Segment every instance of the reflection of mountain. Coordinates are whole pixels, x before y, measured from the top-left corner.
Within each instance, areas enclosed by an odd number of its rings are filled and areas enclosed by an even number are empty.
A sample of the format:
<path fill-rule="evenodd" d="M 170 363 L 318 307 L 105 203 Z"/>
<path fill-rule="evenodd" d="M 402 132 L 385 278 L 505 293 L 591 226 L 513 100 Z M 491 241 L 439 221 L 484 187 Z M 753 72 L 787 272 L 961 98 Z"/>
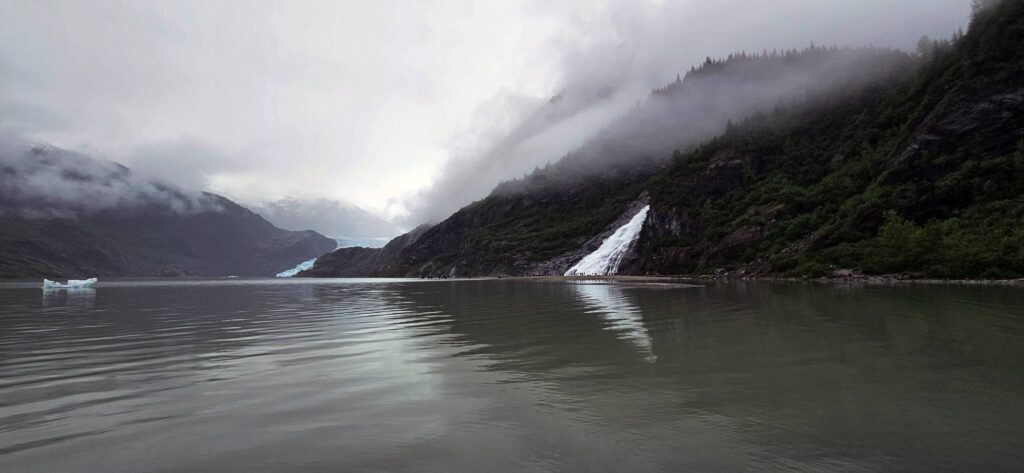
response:
<path fill-rule="evenodd" d="M 618 333 L 619 337 L 632 343 L 642 352 L 647 355 L 646 360 L 650 362 L 656 361 L 657 357 L 652 351 L 652 341 L 649 333 L 644 325 L 641 310 L 630 300 L 620 286 L 612 284 L 582 282 L 570 285 L 585 303 L 593 307 L 595 313 L 608 322 L 607 328 Z"/>

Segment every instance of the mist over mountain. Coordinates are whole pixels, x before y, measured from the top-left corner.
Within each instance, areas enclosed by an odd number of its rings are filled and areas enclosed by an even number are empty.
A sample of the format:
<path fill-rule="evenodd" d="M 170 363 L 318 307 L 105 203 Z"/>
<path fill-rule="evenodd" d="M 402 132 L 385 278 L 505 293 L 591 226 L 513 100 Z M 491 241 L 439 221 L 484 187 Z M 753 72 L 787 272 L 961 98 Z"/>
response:
<path fill-rule="evenodd" d="M 908 53 L 894 49 L 821 47 L 812 46 L 803 50 L 765 51 L 756 54 L 736 53 L 720 59 L 708 59 L 674 81 L 652 91 L 645 101 L 637 104 L 560 160 L 537 170 L 521 179 L 502 182 L 493 190 L 496 194 L 514 192 L 522 185 L 526 191 L 535 191 L 532 185 L 572 185 L 568 182 L 554 184 L 560 180 L 575 180 L 604 173 L 617 166 L 657 166 L 664 163 L 674 150 L 687 150 L 726 131 L 728 124 L 761 115 L 760 126 L 767 127 L 785 125 L 767 118 L 773 111 L 786 110 L 812 111 L 854 98 L 874 88 L 886 87 L 909 76 L 917 65 L 916 59 Z"/>
<path fill-rule="evenodd" d="M 1019 46 L 1024 40 L 1024 5 L 1020 2 L 977 1 L 968 33 L 953 32 L 948 39 L 920 39 L 916 53 L 874 48 L 826 48 L 734 54 L 720 60 L 710 59 L 662 88 L 558 162 L 538 168 L 524 178 L 501 183 L 489 196 L 466 206 L 438 224 L 392 242 L 392 251 L 348 250 L 320 260 L 307 274 L 403 276 L 559 275 L 593 250 L 644 207 L 651 209 L 630 253 L 623 258 L 622 271 L 628 274 L 730 273 L 824 276 L 841 267 L 874 273 L 895 272 L 941 277 L 1018 277 L 1024 273 L 1021 190 L 1024 186 L 1024 63 Z"/>
<path fill-rule="evenodd" d="M 512 127 L 503 130 L 489 146 L 449 167 L 431 189 L 421 194 L 415 217 L 430 222 L 438 222 L 463 205 L 488 195 L 495 184 L 519 177 L 530 169 L 555 163 L 567 155 L 586 172 L 596 172 L 595 167 L 617 161 L 667 157 L 674 149 L 687 148 L 722 132 L 730 120 L 734 121 L 784 105 L 815 106 L 909 73 L 914 62 L 908 53 L 896 49 L 823 47 L 813 46 L 802 50 L 762 51 L 755 53 L 738 53 L 719 59 L 707 58 L 703 64 L 677 76 L 677 80 L 643 95 L 634 84 L 603 85 L 599 82 L 584 82 L 565 90 L 535 108 Z"/>
<path fill-rule="evenodd" d="M 252 207 L 259 214 L 281 228 L 298 231 L 305 230 L 314 230 L 322 234 L 334 237 L 366 238 L 391 237 L 401 232 L 398 227 L 370 212 L 353 205 L 330 199 L 301 200 L 293 198 L 285 198 Z"/>
<path fill-rule="evenodd" d="M 203 1 L 184 0 L 175 7 L 148 3 L 99 0 L 102 8 L 91 2 L 16 1 L 0 2 L 0 125 L 29 138 L 104 157 L 188 189 L 211 190 L 245 203 L 262 203 L 291 195 L 344 201 L 398 221 L 403 228 L 442 220 L 459 208 L 488 194 L 498 182 L 520 177 L 575 150 L 647 98 L 650 93 L 709 57 L 806 47 L 813 43 L 854 47 L 889 46 L 911 51 L 921 36 L 944 37 L 966 24 L 969 0 L 823 2 L 816 0 L 647 1 L 643 0 L 473 2 L 473 6 L 427 1 L 399 8 L 389 2 L 286 2 L 272 6 L 240 0 Z"/>
<path fill-rule="evenodd" d="M 710 59 L 664 86 L 651 91 L 644 102 L 636 104 L 558 161 L 538 168 L 524 178 L 500 182 L 486 198 L 462 208 L 430 229 L 421 229 L 388 252 L 350 250 L 322 260 L 311 274 L 358 275 L 350 269 L 333 272 L 324 265 L 344 265 L 357 257 L 361 271 L 396 276 L 412 273 L 474 275 L 503 271 L 513 274 L 562 274 L 564 265 L 582 256 L 608 234 L 607 223 L 618 220 L 623 207 L 635 207 L 629 202 L 643 191 L 643 182 L 670 163 L 673 150 L 687 150 L 726 131 L 731 122 L 761 114 L 760 126 L 770 128 L 787 126 L 789 118 L 767 117 L 774 111 L 787 110 L 785 117 L 825 109 L 834 104 L 847 102 L 907 79 L 919 64 L 911 54 L 892 49 L 811 47 L 803 50 L 774 51 L 757 54 L 738 53 L 719 60 Z M 570 115 L 581 106 L 611 97 L 611 95 L 559 96 L 519 130 L 524 135 L 547 132 L 543 128 Z M 487 157 L 496 164 L 509 155 L 499 153 Z M 520 134 L 511 134 L 507 142 L 522 145 Z M 564 130 L 555 124 L 552 137 Z M 456 199 L 465 195 L 451 193 Z"/>
<path fill-rule="evenodd" d="M 110 70 L 123 69 L 113 87 L 65 98 L 67 74 L 42 58 L 81 58 L 81 45 L 62 36 L 20 49 L 0 48 L 5 67 L 0 106 L 11 118 L 0 123 L 34 137 L 51 136 L 68 149 L 113 150 L 119 160 L 166 179 L 147 178 L 122 166 L 46 145 L 15 145 L 4 164 L 3 211 L 14 219 L 87 221 L 145 213 L 174 220 L 224 213 L 224 198 L 195 189 L 214 188 L 259 204 L 256 209 L 268 225 L 358 239 L 395 235 L 397 226 L 345 201 L 387 214 L 403 228 L 430 221 L 399 249 L 393 245 L 387 274 L 410 274 L 411 268 L 484 275 L 498 270 L 551 272 L 592 244 L 626 210 L 650 202 L 652 219 L 664 217 L 667 199 L 665 183 L 654 183 L 715 143 L 742 135 L 777 136 L 825 117 L 842 121 L 840 110 L 876 104 L 920 78 L 934 63 L 965 47 L 957 28 L 966 24 L 968 2 L 943 0 L 925 6 L 870 0 L 854 6 L 796 0 L 771 5 L 726 1 L 643 4 L 610 2 L 589 8 L 536 5 L 534 13 L 557 22 L 538 54 L 501 67 L 542 72 L 516 82 L 487 70 L 484 95 L 451 78 L 474 72 L 466 68 L 451 76 L 397 75 L 371 61 L 364 76 L 345 83 L 354 69 L 312 59 L 319 46 L 333 52 L 330 35 L 308 37 L 303 21 L 312 11 L 298 9 L 272 40 L 252 46 L 253 55 L 211 54 L 212 50 L 249 51 L 247 41 L 217 44 L 180 38 L 249 38 L 247 27 L 229 31 L 160 12 L 114 7 L 110 14 L 124 20 L 145 43 L 99 61 L 73 63 L 90 84 L 101 83 Z M 720 169 L 754 180 L 764 162 L 736 149 L 710 160 L 701 193 L 732 179 L 719 179 Z M 387 98 L 373 114 L 315 115 L 320 110 L 363 110 L 357 106 L 321 107 L 334 90 L 357 94 L 358 104 L 375 96 L 352 84 L 386 85 Z M 110 102 L 131 104 L 107 122 L 105 112 L 74 101 L 79 96 L 102 97 L 111 91 Z M 28 25 L 53 25 L 45 11 L 22 6 L 9 9 Z M 238 57 L 239 61 L 202 77 L 194 58 Z M 148 36 L 154 19 L 178 27 L 177 36 Z M 54 120 L 31 121 L 14 99 L 53 115 Z M 414 109 L 415 113 L 398 120 L 403 126 L 383 129 L 367 126 Z M 441 106 L 466 95 L 477 112 Z M 276 24 L 275 11 L 259 11 L 252 24 Z M 908 110 L 877 106 L 889 115 L 914 120 Z M 395 53 L 423 38 L 413 35 L 387 51 Z M 236 80 L 238 71 L 257 71 L 256 81 Z M 881 153 L 877 136 L 859 147 Z M 954 39 L 934 41 L 917 37 L 938 32 Z M 392 65 L 400 55 L 370 54 Z M 831 131 L 822 138 L 854 147 Z M 912 123 L 884 122 L 904 133 Z M 450 119 L 454 109 L 463 117 L 464 129 Z M 212 18 L 229 10 L 196 10 Z M 973 1 L 976 12 L 995 2 Z M 388 167 L 370 180 L 362 173 Z M 415 64 L 428 70 L 452 64 Z M 219 113 L 244 109 L 237 119 Z M 120 30 L 100 43 L 124 36 Z M 175 74 L 191 79 L 164 81 Z M 328 7 L 323 14 L 344 14 Z"/>
<path fill-rule="evenodd" d="M 497 183 L 519 178 L 597 140 L 620 148 L 600 155 L 670 153 L 673 147 L 663 141 L 669 137 L 685 146 L 720 133 L 729 119 L 737 120 L 765 106 L 772 107 L 780 95 L 802 94 L 801 86 L 841 88 L 829 80 L 851 71 L 851 81 L 862 80 L 895 65 L 868 61 L 872 44 L 910 50 L 922 35 L 946 36 L 962 26 L 968 13 L 968 2 L 938 0 L 926 3 L 867 1 L 857 3 L 788 1 L 772 3 L 726 0 L 718 2 L 609 2 L 594 7 L 575 24 L 589 40 L 584 44 L 560 45 L 559 76 L 551 95 L 502 94 L 475 116 L 465 144 L 461 140 L 431 186 L 407 201 L 411 213 L 403 222 L 409 225 L 439 222 L 463 206 L 488 195 Z M 650 98 L 650 89 L 660 87 L 708 58 L 727 59 L 729 55 L 770 56 L 805 48 L 815 43 L 845 47 L 847 53 L 830 55 L 835 62 L 803 67 L 780 62 L 774 76 L 758 82 L 714 84 L 706 81 L 710 110 L 703 110 L 699 100 L 685 105 L 669 99 L 660 111 Z M 636 115 L 647 114 L 652 127 L 642 130 L 647 136 L 634 133 L 642 119 Z M 618 143 L 608 143 L 609 131 L 634 138 Z M 730 61 L 729 67 L 756 69 L 757 64 L 742 66 Z M 690 86 L 697 87 L 701 81 L 691 80 Z M 869 69 L 857 70 L 858 62 Z M 707 121 L 699 118 L 708 111 Z"/>
<path fill-rule="evenodd" d="M 142 178 L 123 165 L 60 148 L 7 136 L 0 143 L 0 278 L 143 276 L 267 276 L 334 249 L 337 242 L 312 231 L 294 232 L 280 229 L 246 208 L 216 194 L 183 190 L 156 180 Z"/>
<path fill-rule="evenodd" d="M 106 209 L 148 207 L 172 213 L 186 214 L 207 211 L 218 210 L 217 202 L 201 192 L 187 191 L 160 181 L 139 176 L 123 165 L 110 161 L 93 159 L 87 155 L 41 143 L 34 143 L 9 133 L 0 137 L 0 215 L 36 218 L 72 218 L 89 215 Z"/>

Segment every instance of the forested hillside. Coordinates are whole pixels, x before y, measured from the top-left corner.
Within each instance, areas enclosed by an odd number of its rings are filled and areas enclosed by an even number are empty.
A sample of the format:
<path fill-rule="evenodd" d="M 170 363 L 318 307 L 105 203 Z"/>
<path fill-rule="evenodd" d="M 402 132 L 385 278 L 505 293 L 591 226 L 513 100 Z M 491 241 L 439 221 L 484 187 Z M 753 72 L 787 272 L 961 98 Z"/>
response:
<path fill-rule="evenodd" d="M 1024 1 L 978 2 L 968 33 L 937 41 L 923 39 L 914 55 L 891 50 L 812 47 L 799 51 L 743 53 L 707 62 L 652 94 L 648 101 L 571 155 L 520 180 L 499 185 L 489 197 L 464 208 L 365 271 L 374 275 L 452 275 L 459 276 L 560 274 L 594 248 L 642 201 L 652 206 L 634 253 L 621 271 L 636 274 L 726 273 L 819 276 L 841 269 L 935 277 L 1016 277 L 1024 274 L 1024 64 Z M 317 268 L 321 275 L 333 272 L 328 259 Z"/>
<path fill-rule="evenodd" d="M 1009 2 L 977 13 L 968 34 L 948 42 L 923 44 L 921 69 L 914 79 L 871 100 L 855 101 L 793 117 L 791 111 L 778 112 L 788 126 L 765 129 L 765 121 L 780 121 L 774 116 L 754 116 L 694 152 L 677 154 L 671 167 L 651 180 L 652 216 L 639 244 L 643 263 L 636 271 L 662 274 L 711 271 L 717 268 L 757 273 L 823 275 L 837 268 L 861 269 L 870 273 L 898 273 L 934 277 L 1015 277 L 1024 274 L 1024 62 L 1024 3 Z"/>

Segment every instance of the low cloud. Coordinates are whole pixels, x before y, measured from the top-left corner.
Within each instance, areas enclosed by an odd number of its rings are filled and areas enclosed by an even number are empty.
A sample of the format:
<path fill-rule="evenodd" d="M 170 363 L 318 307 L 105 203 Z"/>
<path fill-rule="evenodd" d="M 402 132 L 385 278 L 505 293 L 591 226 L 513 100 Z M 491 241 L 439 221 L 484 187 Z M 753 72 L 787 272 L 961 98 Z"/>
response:
<path fill-rule="evenodd" d="M 732 52 L 800 48 L 811 44 L 892 46 L 911 50 L 920 36 L 946 37 L 968 22 L 970 0 L 862 0 L 855 2 L 808 0 L 677 0 L 594 0 L 482 2 L 472 0 L 343 2 L 270 2 L 241 0 L 154 2 L 33 0 L 0 2 L 0 125 L 26 138 L 121 161 L 136 171 L 188 188 L 207 188 L 245 202 L 262 202 L 292 195 L 305 200 L 326 199 L 352 202 L 364 208 L 402 215 L 404 227 L 443 218 L 459 207 L 486 195 L 500 181 L 517 178 L 578 148 L 646 101 L 650 90 L 664 85 L 708 56 L 721 58 Z"/>
<path fill-rule="evenodd" d="M 186 213 L 219 209 L 215 199 L 201 193 L 185 190 L 159 181 L 142 178 L 124 166 L 111 161 L 95 159 L 83 154 L 40 143 L 35 143 L 7 134 L 0 137 L 0 213 L 29 218 L 75 218 L 83 215 L 111 209 L 140 209 Z"/>
<path fill-rule="evenodd" d="M 945 0 L 930 2 L 893 2 L 873 0 L 856 3 L 789 0 L 770 3 L 728 0 L 717 2 L 599 2 L 584 13 L 566 5 L 537 6 L 557 10 L 556 15 L 568 18 L 566 39 L 551 46 L 561 57 L 559 85 L 551 97 L 496 99 L 476 119 L 492 126 L 476 126 L 465 132 L 472 147 L 457 147 L 431 187 L 406 201 L 405 225 L 440 221 L 465 204 L 487 196 L 498 182 L 518 178 L 571 152 L 601 159 L 622 159 L 670 152 L 673 147 L 687 147 L 721 132 L 729 119 L 736 120 L 812 89 L 847 87 L 893 71 L 892 56 L 873 67 L 862 51 L 843 50 L 833 61 L 821 61 L 801 69 L 765 71 L 767 78 L 736 71 L 707 81 L 693 80 L 687 96 L 651 96 L 651 90 L 668 84 L 707 57 L 718 58 L 744 51 L 754 54 L 804 48 L 812 44 L 866 47 L 873 44 L 910 50 L 921 35 L 949 36 L 968 21 L 968 2 Z M 503 120 L 488 120 L 499 115 Z"/>

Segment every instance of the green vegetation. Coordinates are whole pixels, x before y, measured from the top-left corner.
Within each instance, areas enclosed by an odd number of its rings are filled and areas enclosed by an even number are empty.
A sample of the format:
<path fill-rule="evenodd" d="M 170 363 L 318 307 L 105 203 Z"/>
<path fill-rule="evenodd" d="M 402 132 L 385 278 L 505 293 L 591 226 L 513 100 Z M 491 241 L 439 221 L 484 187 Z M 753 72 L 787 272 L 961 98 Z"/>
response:
<path fill-rule="evenodd" d="M 373 275 L 417 275 L 551 274 L 565 269 L 566 259 L 576 258 L 584 243 L 604 230 L 644 191 L 650 196 L 651 210 L 629 271 L 654 274 L 678 274 L 741 270 L 745 273 L 826 276 L 841 268 L 880 274 L 898 273 L 922 277 L 1024 277 L 1024 47 L 1024 1 L 977 0 L 969 32 L 938 41 L 922 37 L 916 55 L 885 49 L 853 50 L 821 47 L 750 55 L 742 53 L 707 62 L 651 95 L 663 104 L 689 104 L 690 95 L 713 90 L 720 95 L 697 104 L 712 104 L 733 92 L 727 87 L 701 88 L 711 82 L 755 88 L 776 82 L 760 79 L 843 64 L 842 74 L 822 75 L 796 95 L 779 95 L 780 102 L 738 122 L 721 120 L 725 134 L 691 149 L 700 135 L 687 134 L 687 127 L 660 123 L 657 114 L 618 124 L 577 155 L 571 155 L 520 180 L 500 185 L 490 196 L 460 210 L 413 241 Z M 673 146 L 684 147 L 667 160 L 654 156 Z"/>
<path fill-rule="evenodd" d="M 510 199 L 506 196 L 491 196 L 478 204 L 484 213 L 503 216 L 469 231 L 468 240 L 471 245 L 491 245 L 499 241 L 510 251 L 493 254 L 496 260 L 518 254 L 532 261 L 546 260 L 576 248 L 588 238 L 582 236 L 598 234 L 621 214 L 624 207 L 642 192 L 641 183 L 625 184 L 617 179 L 594 180 L 568 195 L 552 195 L 548 196 L 522 195 L 512 200 L 515 211 L 501 211 L 510 207 Z"/>
<path fill-rule="evenodd" d="M 672 213 L 685 232 L 670 232 L 661 228 L 647 233 L 642 246 L 647 271 L 662 273 L 706 272 L 719 267 L 748 267 L 756 271 L 811 276 L 825 275 L 837 268 L 856 268 L 872 273 L 896 273 L 932 277 L 1024 277 L 1024 49 L 1024 2 L 1006 2 L 988 7 L 980 2 L 969 32 L 944 42 L 922 41 L 919 70 L 913 77 L 821 107 L 788 107 L 754 117 L 732 126 L 726 134 L 689 153 L 676 153 L 672 166 L 653 178 L 650 185 L 653 204 Z M 759 238 L 741 239 L 738 230 L 754 228 Z"/>

